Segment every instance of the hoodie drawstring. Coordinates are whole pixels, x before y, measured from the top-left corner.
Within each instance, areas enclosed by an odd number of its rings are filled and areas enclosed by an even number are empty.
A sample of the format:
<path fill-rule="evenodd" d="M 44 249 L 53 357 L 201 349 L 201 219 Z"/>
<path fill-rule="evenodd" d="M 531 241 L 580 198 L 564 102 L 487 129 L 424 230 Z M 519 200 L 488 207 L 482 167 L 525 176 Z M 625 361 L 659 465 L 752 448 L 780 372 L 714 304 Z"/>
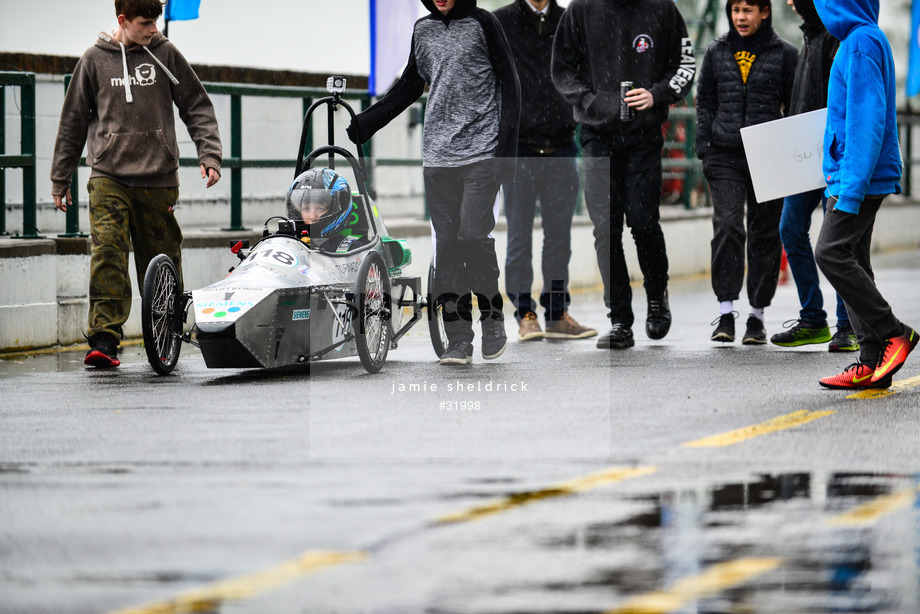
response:
<path fill-rule="evenodd" d="M 143 46 L 144 50 L 148 53 L 155 62 L 161 67 L 173 84 L 178 85 L 179 81 L 168 69 L 152 52 L 147 46 Z"/>
<path fill-rule="evenodd" d="M 126 99 L 127 103 L 133 103 L 133 97 L 130 84 L 130 76 L 128 70 L 126 55 L 126 50 L 124 44 L 119 41 L 118 43 L 121 49 L 122 54 L 123 72 L 123 83 L 125 90 Z"/>
<path fill-rule="evenodd" d="M 128 69 L 125 45 L 122 42 L 118 41 L 122 53 L 123 75 L 123 83 L 125 90 L 126 99 L 127 103 L 133 103 L 133 95 L 131 89 L 131 78 Z M 152 52 L 147 46 L 143 46 L 144 49 L 150 56 L 160 67 L 165 73 L 173 84 L 178 85 L 179 81 L 169 70 Z"/>

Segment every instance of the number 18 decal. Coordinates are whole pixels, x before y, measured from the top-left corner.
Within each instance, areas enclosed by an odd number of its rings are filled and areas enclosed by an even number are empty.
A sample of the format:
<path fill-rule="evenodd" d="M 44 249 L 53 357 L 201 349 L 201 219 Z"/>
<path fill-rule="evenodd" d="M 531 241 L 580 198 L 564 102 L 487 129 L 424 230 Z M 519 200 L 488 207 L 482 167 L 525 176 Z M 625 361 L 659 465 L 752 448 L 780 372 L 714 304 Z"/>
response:
<path fill-rule="evenodd" d="M 292 267 L 297 266 L 298 262 L 298 258 L 294 253 L 282 248 L 274 247 L 268 247 L 270 248 L 252 252 L 246 260 L 250 263 L 258 262 L 277 266 Z"/>

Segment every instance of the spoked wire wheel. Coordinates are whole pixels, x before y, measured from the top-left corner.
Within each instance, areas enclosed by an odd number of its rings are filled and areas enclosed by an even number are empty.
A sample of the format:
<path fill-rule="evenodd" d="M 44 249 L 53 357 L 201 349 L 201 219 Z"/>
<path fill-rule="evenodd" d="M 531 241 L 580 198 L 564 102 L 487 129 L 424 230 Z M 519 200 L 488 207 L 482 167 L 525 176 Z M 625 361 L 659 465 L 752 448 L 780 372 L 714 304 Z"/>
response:
<path fill-rule="evenodd" d="M 158 374 L 165 375 L 170 373 L 177 364 L 182 342 L 176 320 L 182 316 L 176 312 L 177 297 L 182 293 L 181 283 L 176 267 L 167 255 L 159 254 L 151 260 L 146 270 L 143 289 L 141 314 L 144 345 L 149 363 Z"/>
<path fill-rule="evenodd" d="M 436 273 L 435 268 L 434 259 L 433 257 L 429 267 L 428 280 L 428 287 L 427 305 L 429 334 L 434 351 L 439 358 L 445 353 L 448 344 L 446 331 L 444 326 L 443 303 L 439 301 L 434 293 L 434 289 Z"/>
<path fill-rule="evenodd" d="M 356 291 L 358 307 L 357 317 L 356 346 L 359 357 L 364 368 L 370 373 L 376 373 L 382 368 L 389 350 L 391 331 L 390 280 L 381 256 L 375 252 L 369 252 L 362 262 L 357 275 L 356 284 Z"/>

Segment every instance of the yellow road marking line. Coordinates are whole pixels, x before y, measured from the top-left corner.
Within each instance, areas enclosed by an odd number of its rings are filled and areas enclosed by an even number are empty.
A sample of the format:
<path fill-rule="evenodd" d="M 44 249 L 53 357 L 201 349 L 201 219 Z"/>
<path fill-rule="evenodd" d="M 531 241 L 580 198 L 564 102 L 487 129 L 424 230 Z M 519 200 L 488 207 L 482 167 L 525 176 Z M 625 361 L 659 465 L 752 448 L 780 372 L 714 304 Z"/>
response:
<path fill-rule="evenodd" d="M 222 602 L 247 599 L 297 579 L 301 576 L 316 572 L 328 567 L 363 560 L 367 555 L 363 552 L 310 551 L 295 559 L 286 561 L 260 572 L 220 581 L 181 593 L 175 597 L 148 605 L 120 610 L 112 614 L 181 614 L 195 612 L 208 612 L 217 611 Z"/>
<path fill-rule="evenodd" d="M 799 410 L 799 411 L 784 415 L 762 423 L 684 443 L 682 447 L 723 447 L 736 444 L 746 440 L 773 432 L 796 427 L 835 413 L 831 410 L 824 410 L 811 412 L 807 410 Z"/>
<path fill-rule="evenodd" d="M 38 355 L 50 355 L 71 352 L 78 352 L 88 350 L 88 344 L 84 342 L 65 346 L 57 346 L 46 348 L 40 348 L 21 350 L 6 352 L 0 352 L 0 360 L 4 360 L 20 358 L 26 358 Z M 134 339 L 123 339 L 119 342 L 121 347 L 140 346 L 143 344 L 143 339 L 136 338 Z"/>
<path fill-rule="evenodd" d="M 916 376 L 905 380 L 901 380 L 893 382 L 891 387 L 886 389 L 867 389 L 850 395 L 845 398 L 850 399 L 865 399 L 882 398 L 916 387 L 920 386 L 920 376 Z"/>
<path fill-rule="evenodd" d="M 891 494 L 878 497 L 849 511 L 833 517 L 827 520 L 827 524 L 838 526 L 860 526 L 873 523 L 883 516 L 909 506 L 913 503 L 916 493 L 920 491 L 920 487 L 905 489 Z"/>
<path fill-rule="evenodd" d="M 710 566 L 698 575 L 686 577 L 676 582 L 667 590 L 656 591 L 632 598 L 616 609 L 610 611 L 606 614 L 664 614 L 678 609 L 689 601 L 712 595 L 745 583 L 754 577 L 773 570 L 782 565 L 782 558 L 743 558 Z"/>
<path fill-rule="evenodd" d="M 542 490 L 518 493 L 463 511 L 442 516 L 435 520 L 439 523 L 455 523 L 469 521 L 506 511 L 516 507 L 526 505 L 538 500 L 568 495 L 627 479 L 651 474 L 657 471 L 656 467 L 625 468 L 617 467 L 571 480 Z"/>

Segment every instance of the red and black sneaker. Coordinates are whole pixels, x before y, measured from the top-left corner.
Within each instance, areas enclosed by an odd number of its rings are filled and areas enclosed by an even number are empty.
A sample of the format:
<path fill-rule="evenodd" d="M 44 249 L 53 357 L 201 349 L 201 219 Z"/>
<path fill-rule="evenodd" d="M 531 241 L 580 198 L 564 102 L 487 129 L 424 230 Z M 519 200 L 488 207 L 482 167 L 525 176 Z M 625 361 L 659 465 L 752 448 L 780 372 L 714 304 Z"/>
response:
<path fill-rule="evenodd" d="M 87 353 L 84 360 L 84 365 L 99 368 L 113 368 L 120 366 L 120 361 L 117 357 L 118 342 L 112 335 L 105 333 L 97 333 L 88 338 L 90 349 Z"/>
<path fill-rule="evenodd" d="M 891 382 L 891 377 L 901 368 L 908 355 L 916 346 L 920 337 L 917 332 L 904 324 L 902 334 L 887 340 L 878 365 L 875 370 L 872 379 L 873 383 L 887 379 Z"/>
<path fill-rule="evenodd" d="M 881 389 L 890 387 L 892 383 L 892 378 L 888 376 L 874 382 L 872 380 L 875 369 L 870 366 L 860 362 L 856 362 L 847 367 L 843 372 L 837 375 L 823 378 L 818 382 L 824 387 L 834 389 Z"/>

